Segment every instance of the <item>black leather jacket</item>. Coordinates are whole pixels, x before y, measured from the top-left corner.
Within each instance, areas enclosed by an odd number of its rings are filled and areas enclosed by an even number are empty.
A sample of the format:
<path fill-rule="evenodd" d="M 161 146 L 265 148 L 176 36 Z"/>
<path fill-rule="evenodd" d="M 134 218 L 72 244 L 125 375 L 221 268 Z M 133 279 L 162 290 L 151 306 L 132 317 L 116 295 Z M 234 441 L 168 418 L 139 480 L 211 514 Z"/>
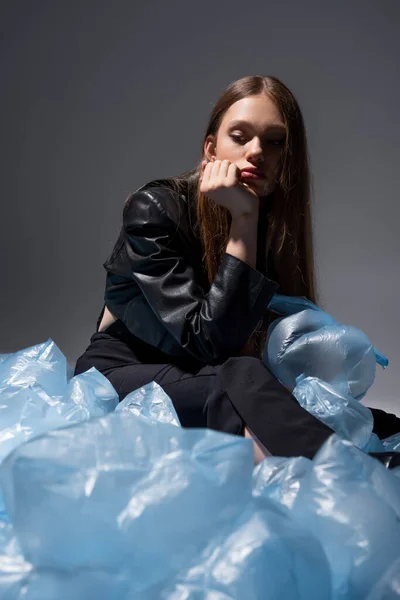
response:
<path fill-rule="evenodd" d="M 261 319 L 272 296 L 279 285 L 266 277 L 265 252 L 265 241 L 267 217 L 259 220 L 259 251 L 256 269 L 229 254 L 225 254 L 213 284 L 209 285 L 203 261 L 202 245 L 196 230 L 196 212 L 193 200 L 188 193 L 179 196 L 165 180 L 155 180 L 144 185 L 130 195 L 123 208 L 123 222 L 118 239 L 111 254 L 103 265 L 107 272 L 104 302 L 113 315 L 123 322 L 133 336 L 172 357 L 194 359 L 202 363 L 217 364 L 241 350 Z M 267 198 L 264 210 L 269 210 Z"/>

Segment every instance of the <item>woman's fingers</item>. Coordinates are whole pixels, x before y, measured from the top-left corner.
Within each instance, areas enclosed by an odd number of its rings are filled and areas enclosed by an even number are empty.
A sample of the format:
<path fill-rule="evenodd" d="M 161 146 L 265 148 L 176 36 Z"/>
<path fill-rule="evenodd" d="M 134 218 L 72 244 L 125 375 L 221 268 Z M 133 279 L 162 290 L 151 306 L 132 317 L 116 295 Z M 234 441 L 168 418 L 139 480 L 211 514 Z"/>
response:
<path fill-rule="evenodd" d="M 256 215 L 258 208 L 257 195 L 249 186 L 241 185 L 240 176 L 240 171 L 236 164 L 226 159 L 222 161 L 217 160 L 207 163 L 204 168 L 203 176 L 201 180 L 199 189 L 206 197 L 229 210 L 233 216 L 250 215 Z"/>
<path fill-rule="evenodd" d="M 206 163 L 203 160 L 203 172 L 202 181 L 206 181 L 209 183 L 213 181 L 216 185 L 218 183 L 220 184 L 222 180 L 229 178 L 229 183 L 234 184 L 237 179 L 236 173 L 238 169 L 235 163 L 231 163 L 229 160 L 225 159 L 226 160 L 217 160 Z"/>
<path fill-rule="evenodd" d="M 229 160 L 225 160 L 221 161 L 218 162 L 220 162 L 220 166 L 218 174 L 221 179 L 226 179 L 228 172 L 229 167 L 231 163 L 230 162 Z"/>
<path fill-rule="evenodd" d="M 203 161 L 203 170 L 201 179 L 202 185 L 208 185 L 209 180 L 211 172 L 211 163 L 209 163 L 205 161 Z"/>
<path fill-rule="evenodd" d="M 229 185 L 236 185 L 240 180 L 240 171 L 236 164 L 234 163 L 230 163 L 228 169 L 227 175 L 227 179 L 229 183 Z"/>
<path fill-rule="evenodd" d="M 213 179 L 217 179 L 218 178 L 220 174 L 221 162 L 220 160 L 216 160 L 211 163 L 212 166 L 211 171 L 211 176 Z"/>

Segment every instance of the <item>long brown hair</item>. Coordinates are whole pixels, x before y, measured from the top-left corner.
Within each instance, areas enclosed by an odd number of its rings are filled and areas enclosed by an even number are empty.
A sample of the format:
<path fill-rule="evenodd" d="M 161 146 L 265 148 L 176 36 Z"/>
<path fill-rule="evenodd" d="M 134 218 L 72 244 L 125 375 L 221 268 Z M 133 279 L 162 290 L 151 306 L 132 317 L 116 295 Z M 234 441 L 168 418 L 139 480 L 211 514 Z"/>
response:
<path fill-rule="evenodd" d="M 216 136 L 224 116 L 232 104 L 246 97 L 264 93 L 273 101 L 280 111 L 287 130 L 285 144 L 282 149 L 280 174 L 272 198 L 266 246 L 266 255 L 274 266 L 279 286 L 279 293 L 287 295 L 303 296 L 317 304 L 315 284 L 313 251 L 309 160 L 305 127 L 300 107 L 291 91 L 278 78 L 271 76 L 248 76 L 235 81 L 228 86 L 214 105 L 202 142 L 201 151 L 201 159 L 196 167 L 178 176 L 167 179 L 180 194 L 184 185 L 189 187 L 189 193 L 195 194 L 199 230 L 204 252 L 204 261 L 210 283 L 213 281 L 226 248 L 229 236 L 230 215 L 227 210 L 204 196 L 199 190 L 200 183 L 201 163 L 204 156 L 204 144 L 210 134 Z M 256 354 L 260 354 L 268 325 L 276 316 L 266 310 L 266 315 L 252 339 Z"/>

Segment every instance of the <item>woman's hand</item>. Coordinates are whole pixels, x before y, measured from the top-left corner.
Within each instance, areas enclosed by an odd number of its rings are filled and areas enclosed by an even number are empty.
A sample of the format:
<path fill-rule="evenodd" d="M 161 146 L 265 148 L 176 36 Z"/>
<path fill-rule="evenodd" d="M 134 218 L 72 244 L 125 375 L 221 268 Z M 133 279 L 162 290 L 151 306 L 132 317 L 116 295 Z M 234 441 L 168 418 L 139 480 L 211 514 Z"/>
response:
<path fill-rule="evenodd" d="M 259 199 L 256 193 L 246 184 L 240 181 L 241 172 L 237 165 L 227 160 L 216 160 L 212 162 L 203 161 L 202 166 L 203 170 L 201 177 L 200 192 L 218 204 L 228 209 L 233 218 L 239 218 L 245 216 L 258 216 L 259 206 Z"/>

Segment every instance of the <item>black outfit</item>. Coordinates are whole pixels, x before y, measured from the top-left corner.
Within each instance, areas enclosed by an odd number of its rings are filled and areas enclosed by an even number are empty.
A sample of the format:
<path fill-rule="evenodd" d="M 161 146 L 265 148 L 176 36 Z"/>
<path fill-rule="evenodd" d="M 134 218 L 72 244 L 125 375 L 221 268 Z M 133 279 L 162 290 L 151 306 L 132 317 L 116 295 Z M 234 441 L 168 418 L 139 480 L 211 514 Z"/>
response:
<path fill-rule="evenodd" d="M 332 430 L 302 408 L 294 397 L 273 375 L 261 361 L 255 358 L 237 356 L 265 314 L 267 305 L 279 286 L 268 275 L 274 277 L 273 265 L 264 260 L 270 198 L 262 198 L 260 210 L 257 269 L 226 253 L 213 282 L 209 284 L 203 262 L 203 252 L 197 229 L 194 196 L 187 187 L 187 193 L 177 194 L 166 180 L 158 180 L 146 184 L 130 195 L 124 206 L 121 232 L 110 256 L 103 265 L 107 272 L 104 302 L 117 320 L 103 331 L 92 336 L 90 345 L 76 363 L 75 375 L 94 366 L 110 380 L 122 400 L 128 393 L 154 380 L 161 385 L 173 402 L 182 425 L 188 427 L 206 427 L 243 436 L 245 425 L 273 455 L 312 457 L 324 441 L 332 434 Z M 400 432 L 400 418 L 378 411 L 381 438 L 390 435 L 385 422 Z M 97 322 L 97 330 L 104 312 L 104 306 Z"/>

